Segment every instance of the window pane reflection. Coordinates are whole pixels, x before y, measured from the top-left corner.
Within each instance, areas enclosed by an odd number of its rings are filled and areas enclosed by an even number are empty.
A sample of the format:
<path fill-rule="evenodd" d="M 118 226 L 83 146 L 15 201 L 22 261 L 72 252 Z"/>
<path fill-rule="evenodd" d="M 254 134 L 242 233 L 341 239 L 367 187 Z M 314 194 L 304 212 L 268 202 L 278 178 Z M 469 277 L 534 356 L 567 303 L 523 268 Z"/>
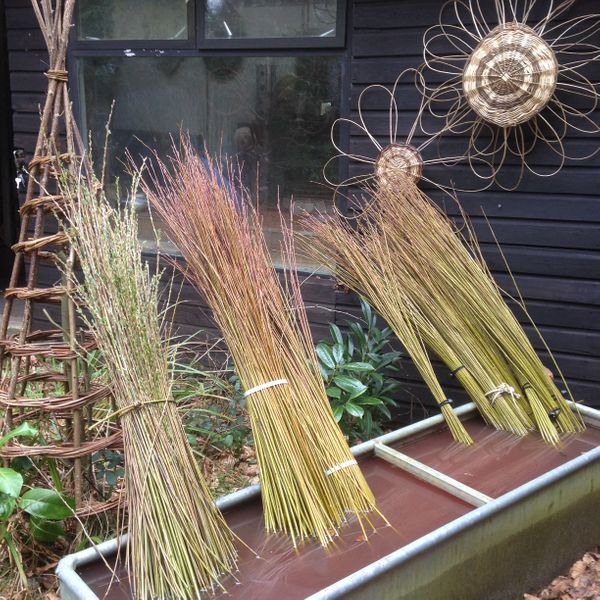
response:
<path fill-rule="evenodd" d="M 337 0 L 206 0 L 205 29 L 206 37 L 216 39 L 259 38 L 327 37 L 336 36 Z"/>
<path fill-rule="evenodd" d="M 96 151 L 102 147 L 105 127 L 113 97 L 116 101 L 111 127 L 108 157 L 109 174 L 121 176 L 120 189 L 126 189 L 127 181 L 122 162 L 127 150 L 137 159 L 150 154 L 149 148 L 156 149 L 163 157 L 169 154 L 171 135 L 177 136 L 180 128 L 189 132 L 193 143 L 201 152 L 205 146 L 211 155 L 223 154 L 240 162 L 245 185 L 252 190 L 258 188 L 262 213 L 269 244 L 275 255 L 279 251 L 280 231 L 279 218 L 276 211 L 278 194 L 285 212 L 293 195 L 297 213 L 331 210 L 331 191 L 314 182 L 322 181 L 322 167 L 331 154 L 329 127 L 338 114 L 340 90 L 340 58 L 303 56 L 299 57 L 134 57 L 86 57 L 80 59 L 82 111 L 84 125 L 92 134 Z M 147 240 L 154 239 L 145 199 L 141 196 L 135 201 L 140 215 L 140 235 Z M 163 251 L 177 252 L 168 240 L 163 240 Z M 117 192 L 114 186 L 111 190 L 116 199 Z"/>
<path fill-rule="evenodd" d="M 188 0 L 79 0 L 78 39 L 83 40 L 183 40 L 188 39 Z"/>

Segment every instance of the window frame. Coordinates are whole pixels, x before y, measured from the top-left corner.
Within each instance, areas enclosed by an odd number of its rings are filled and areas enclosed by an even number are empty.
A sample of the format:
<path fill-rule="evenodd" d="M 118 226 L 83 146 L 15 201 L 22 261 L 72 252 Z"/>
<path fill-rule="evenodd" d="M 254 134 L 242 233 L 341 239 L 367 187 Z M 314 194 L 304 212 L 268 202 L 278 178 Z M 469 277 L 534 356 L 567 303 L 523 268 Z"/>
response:
<path fill-rule="evenodd" d="M 337 0 L 336 9 L 336 35 L 329 37 L 301 36 L 295 37 L 263 38 L 206 38 L 205 33 L 205 6 L 206 0 L 190 0 L 188 4 L 187 26 L 189 35 L 187 40 L 173 40 L 156 38 L 139 40 L 131 39 L 119 39 L 91 40 L 79 39 L 78 34 L 80 3 L 76 4 L 74 19 L 75 25 L 72 30 L 70 38 L 69 48 L 73 50 L 148 49 L 187 49 L 202 52 L 206 50 L 230 50 L 235 51 L 246 50 L 251 51 L 267 49 L 275 50 L 280 49 L 320 49 L 335 48 L 343 50 L 346 44 L 347 0 Z"/>
<path fill-rule="evenodd" d="M 261 57 L 337 56 L 340 60 L 340 76 L 339 117 L 349 118 L 351 98 L 351 39 L 349 35 L 352 25 L 352 13 L 346 9 L 347 0 L 337 0 L 338 18 L 335 38 L 278 38 L 227 40 L 211 40 L 219 43 L 202 46 L 201 40 L 204 36 L 204 17 L 198 6 L 201 2 L 203 7 L 205 0 L 191 0 L 188 15 L 188 30 L 190 34 L 188 40 L 95 40 L 89 41 L 77 39 L 77 28 L 73 27 L 70 36 L 67 58 L 69 85 L 74 117 L 84 135 L 88 134 L 82 104 L 80 70 L 80 59 L 86 57 L 116 57 L 129 56 L 133 61 L 137 57 L 216 57 L 226 56 Z M 332 193 L 334 204 L 343 215 L 349 212 L 348 200 L 345 194 Z M 339 129 L 339 143 L 341 147 L 350 147 L 350 128 L 343 124 Z M 348 176 L 349 168 L 348 161 L 338 161 L 338 181 L 344 181 Z M 157 251 L 146 250 L 143 254 L 156 255 Z M 336 153 L 332 147 L 332 156 Z"/>
<path fill-rule="evenodd" d="M 201 5 L 197 7 L 197 32 L 200 49 L 234 49 L 239 50 L 268 49 L 331 48 L 344 48 L 346 35 L 346 0 L 336 0 L 336 35 L 329 37 L 308 36 L 261 38 L 207 38 L 205 34 L 205 8 L 206 0 L 194 0 Z"/>
<path fill-rule="evenodd" d="M 75 50 L 91 50 L 130 49 L 158 48 L 163 49 L 193 49 L 197 47 L 197 15 L 196 4 L 203 0 L 192 0 L 188 3 L 187 10 L 187 18 L 188 38 L 180 40 L 165 39 L 157 38 L 137 40 L 131 39 L 117 39 L 91 40 L 79 39 L 78 34 L 79 22 L 80 2 L 76 3 L 72 30 L 70 35 L 69 48 Z"/>

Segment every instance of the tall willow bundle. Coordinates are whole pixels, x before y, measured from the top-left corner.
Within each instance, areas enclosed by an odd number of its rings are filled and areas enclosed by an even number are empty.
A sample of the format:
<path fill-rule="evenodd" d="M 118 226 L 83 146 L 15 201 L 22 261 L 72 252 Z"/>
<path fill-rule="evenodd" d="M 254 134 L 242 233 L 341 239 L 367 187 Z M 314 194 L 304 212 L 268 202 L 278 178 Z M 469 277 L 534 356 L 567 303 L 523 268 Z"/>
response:
<path fill-rule="evenodd" d="M 336 276 L 341 283 L 362 295 L 387 322 L 403 344 L 432 393 L 456 441 L 466 444 L 472 444 L 471 438 L 452 409 L 451 402 L 444 393 L 435 374 L 425 347 L 422 323 L 424 319 L 394 275 L 394 262 L 385 239 L 375 227 L 369 223 L 364 223 L 364 228 L 359 236 L 348 226 L 332 220 L 325 221 L 311 220 L 310 227 L 318 234 L 316 239 L 310 238 L 306 248 L 315 256 L 329 264 L 335 265 Z"/>
<path fill-rule="evenodd" d="M 558 443 L 560 432 L 581 431 L 582 423 L 579 417 L 571 410 L 537 355 L 523 329 L 504 300 L 501 292 L 490 274 L 471 232 L 470 251 L 465 239 L 458 235 L 448 218 L 414 185 L 408 185 L 399 193 L 389 188 L 382 188 L 376 211 L 381 228 L 392 236 L 393 253 L 404 263 L 419 265 L 421 299 L 419 305 L 430 303 L 432 295 L 437 287 L 437 307 L 443 307 L 443 315 L 456 323 L 464 341 L 480 357 L 479 369 L 484 368 L 494 383 L 492 387 L 484 387 L 486 396 L 490 402 L 504 402 L 504 409 L 511 408 L 515 418 L 525 425 L 530 418 L 545 439 L 554 444 Z"/>
<path fill-rule="evenodd" d="M 398 291 L 378 309 L 387 320 L 402 305 L 413 314 L 419 332 L 426 344 L 448 367 L 469 394 L 486 420 L 496 427 L 522 435 L 536 426 L 547 441 L 556 444 L 559 440 L 559 433 L 579 430 L 583 424 L 570 409 L 534 351 L 522 328 L 504 301 L 475 244 L 470 249 L 448 219 L 411 181 L 402 186 L 381 186 L 374 192 L 376 201 L 358 217 L 358 229 L 362 234 L 355 246 L 374 266 L 390 262 L 388 256 L 394 257 L 385 277 L 378 285 Z M 313 219 L 309 225 L 318 238 L 310 240 L 308 250 L 322 259 L 337 262 L 338 275 L 345 268 L 342 280 L 351 281 L 350 274 L 356 278 L 348 286 L 362 293 L 377 306 L 374 296 L 383 292 L 371 290 L 368 294 L 364 278 L 357 279 L 357 259 L 343 261 L 347 246 L 358 234 L 346 224 L 339 222 L 323 222 Z M 432 390 L 437 399 L 437 385 Z"/>
<path fill-rule="evenodd" d="M 375 508 L 375 500 L 333 416 L 316 363 L 305 311 L 300 299 L 298 280 L 294 275 L 282 286 L 269 256 L 258 215 L 252 208 L 247 193 L 234 183 L 237 177 L 231 168 L 226 174 L 219 165 L 199 157 L 185 139 L 181 149 L 174 148 L 169 164 L 158 161 L 144 190 L 185 259 L 187 275 L 206 300 L 230 350 L 247 399 L 261 476 L 262 494 L 266 527 L 270 531 L 283 531 L 291 536 L 295 544 L 303 538 L 315 536 L 323 545 L 332 541 L 336 528 L 345 521 L 347 511 L 356 514 L 362 525 L 365 513 Z"/>
<path fill-rule="evenodd" d="M 108 370 L 122 426 L 125 458 L 125 476 L 129 516 L 128 564 L 135 598 L 191 599 L 199 597 L 201 591 L 219 586 L 217 579 L 221 574 L 235 570 L 237 557 L 233 542 L 234 537 L 212 500 L 208 487 L 190 448 L 171 394 L 172 382 L 168 344 L 163 337 L 162 316 L 159 306 L 159 273 L 151 273 L 147 264 L 142 263 L 136 216 L 132 209 L 113 209 L 92 177 L 76 180 L 61 177 L 62 192 L 68 200 L 66 217 L 70 241 L 80 261 L 85 281 L 77 286 L 77 293 L 90 312 L 81 314 L 97 340 Z"/>

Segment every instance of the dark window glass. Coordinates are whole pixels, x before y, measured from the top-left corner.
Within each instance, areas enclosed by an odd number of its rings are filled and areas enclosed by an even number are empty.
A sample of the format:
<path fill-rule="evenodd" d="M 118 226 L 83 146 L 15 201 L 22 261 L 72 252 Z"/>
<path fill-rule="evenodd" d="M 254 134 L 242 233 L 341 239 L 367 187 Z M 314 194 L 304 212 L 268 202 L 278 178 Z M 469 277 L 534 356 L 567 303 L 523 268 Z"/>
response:
<path fill-rule="evenodd" d="M 279 250 L 280 226 L 276 210 L 278 194 L 285 212 L 293 195 L 297 212 L 327 211 L 331 209 L 332 192 L 314 182 L 322 181 L 322 167 L 331 153 L 330 126 L 338 114 L 340 91 L 340 57 L 311 56 L 293 57 L 235 57 L 80 57 L 80 77 L 83 125 L 92 134 L 95 147 L 101 149 L 105 126 L 113 99 L 115 103 L 108 154 L 109 172 L 112 176 L 121 175 L 121 190 L 128 184 L 121 163 L 127 149 L 136 158 L 149 155 L 148 146 L 167 156 L 171 143 L 170 135 L 177 136 L 180 128 L 188 132 L 199 152 L 206 148 L 211 155 L 224 154 L 242 164 L 243 179 L 249 189 L 258 190 L 268 241 L 274 252 Z M 135 201 L 140 212 L 141 237 L 152 241 L 153 236 L 145 199 L 141 196 Z M 177 250 L 164 239 L 163 250 L 170 253 Z M 111 191 L 116 198 L 116 187 Z"/>
<path fill-rule="evenodd" d="M 336 36 L 337 0 L 206 0 L 205 25 L 205 36 L 210 39 L 273 38 L 318 37 L 332 37 Z"/>
<path fill-rule="evenodd" d="M 188 0 L 79 0 L 78 38 L 82 40 L 188 40 Z"/>

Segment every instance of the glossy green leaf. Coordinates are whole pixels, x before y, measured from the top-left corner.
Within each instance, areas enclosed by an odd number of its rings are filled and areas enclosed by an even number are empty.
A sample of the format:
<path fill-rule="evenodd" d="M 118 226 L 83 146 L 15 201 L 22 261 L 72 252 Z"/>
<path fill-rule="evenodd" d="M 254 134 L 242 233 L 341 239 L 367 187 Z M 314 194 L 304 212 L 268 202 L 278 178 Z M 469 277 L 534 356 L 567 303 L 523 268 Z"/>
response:
<path fill-rule="evenodd" d="M 326 388 L 326 392 L 327 396 L 331 398 L 340 399 L 341 397 L 341 392 L 340 388 L 334 386 Z"/>
<path fill-rule="evenodd" d="M 382 404 L 376 407 L 382 413 L 389 419 L 391 419 L 391 414 L 388 408 L 385 404 Z"/>
<path fill-rule="evenodd" d="M 334 382 L 336 386 L 349 393 L 350 395 L 348 399 L 349 400 L 356 398 L 362 394 L 367 390 L 367 386 L 358 379 L 343 375 L 338 376 L 334 377 Z"/>
<path fill-rule="evenodd" d="M 16 437 L 34 437 L 38 435 L 38 430 L 36 429 L 28 423 L 24 422 L 4 435 L 0 440 L 0 448 L 1 448 L 12 439 Z"/>
<path fill-rule="evenodd" d="M 322 378 L 326 381 L 328 381 L 330 377 L 331 373 L 331 371 L 327 369 L 320 363 L 319 366 L 319 371 L 321 375 Z"/>
<path fill-rule="evenodd" d="M 361 405 L 362 406 L 368 405 L 369 406 L 379 406 L 383 404 L 382 400 L 378 398 L 374 397 L 363 396 L 361 397 L 356 399 L 356 403 Z"/>
<path fill-rule="evenodd" d="M 14 510 L 16 505 L 16 499 L 12 497 L 2 493 L 0 493 L 0 521 L 6 521 L 10 517 Z"/>
<path fill-rule="evenodd" d="M 75 508 L 75 500 L 66 496 L 62 496 L 53 490 L 40 488 L 34 488 L 24 493 L 19 504 L 21 509 L 33 516 L 51 520 L 61 520 L 72 515 Z"/>
<path fill-rule="evenodd" d="M 343 362 L 344 356 L 344 348 L 342 344 L 337 343 L 335 343 L 332 349 L 333 357 L 335 361 L 338 365 Z"/>
<path fill-rule="evenodd" d="M 372 364 L 364 362 L 349 362 L 344 365 L 344 369 L 355 371 L 360 371 L 365 372 L 374 370 L 374 366 Z"/>
<path fill-rule="evenodd" d="M 329 327 L 331 334 L 332 337 L 336 343 L 341 344 L 343 343 L 343 337 L 342 333 L 340 329 L 336 324 L 330 322 Z"/>
<path fill-rule="evenodd" d="M 29 524 L 31 533 L 36 540 L 45 543 L 53 542 L 65 534 L 63 526 L 59 523 L 55 521 L 52 521 L 34 516 L 31 516 Z"/>
<path fill-rule="evenodd" d="M 20 494 L 23 484 L 23 478 L 21 474 L 10 468 L 0 468 L 0 492 L 12 498 L 18 498 Z"/>
<path fill-rule="evenodd" d="M 340 405 L 333 408 L 333 414 L 336 421 L 336 423 L 340 421 L 343 415 L 344 411 L 344 405 Z"/>
<path fill-rule="evenodd" d="M 357 405 L 350 402 L 347 402 L 344 407 L 347 413 L 355 417 L 361 418 L 364 414 L 364 409 L 360 406 Z"/>
<path fill-rule="evenodd" d="M 327 367 L 331 369 L 335 368 L 335 362 L 331 348 L 327 345 L 323 343 L 319 343 L 316 347 L 316 351 L 317 355 L 322 363 Z"/>

